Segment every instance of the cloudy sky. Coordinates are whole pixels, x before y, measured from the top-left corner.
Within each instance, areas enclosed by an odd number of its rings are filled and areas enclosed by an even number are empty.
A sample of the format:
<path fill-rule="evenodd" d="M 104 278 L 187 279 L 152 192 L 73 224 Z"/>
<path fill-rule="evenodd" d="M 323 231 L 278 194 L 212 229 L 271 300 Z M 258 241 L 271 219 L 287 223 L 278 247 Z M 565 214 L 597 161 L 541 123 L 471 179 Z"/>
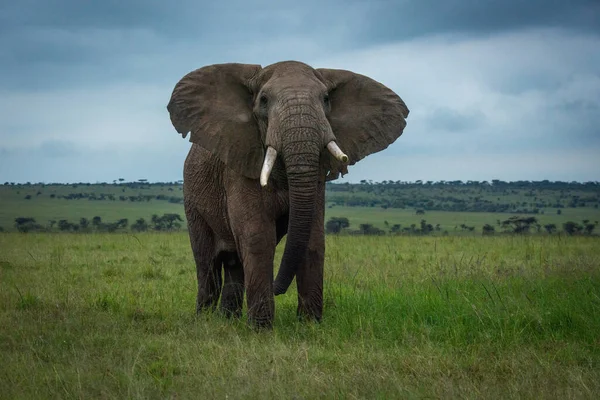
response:
<path fill-rule="evenodd" d="M 173 86 L 187 72 L 210 63 L 239 62 L 267 65 L 281 60 L 299 60 L 316 67 L 348 69 L 372 77 L 393 89 L 404 99 L 411 111 L 405 133 L 387 149 L 353 165 L 343 181 L 375 180 L 559 180 L 600 181 L 600 2 L 543 0 L 453 0 L 275 1 L 53 0 L 19 0 L 0 4 L 0 182 L 88 182 L 147 179 L 154 181 L 174 181 L 182 178 L 182 166 L 190 144 L 172 128 L 166 108 Z"/>

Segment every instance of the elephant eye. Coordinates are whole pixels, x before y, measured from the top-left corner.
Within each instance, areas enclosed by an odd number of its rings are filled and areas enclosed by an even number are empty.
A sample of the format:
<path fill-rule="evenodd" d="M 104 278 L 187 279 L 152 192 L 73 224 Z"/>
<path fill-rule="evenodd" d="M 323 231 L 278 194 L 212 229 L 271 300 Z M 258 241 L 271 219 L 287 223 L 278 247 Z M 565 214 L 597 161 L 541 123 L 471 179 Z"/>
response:
<path fill-rule="evenodd" d="M 325 105 L 328 106 L 329 106 L 330 102 L 330 99 L 328 94 L 326 94 L 323 99 Z"/>
<path fill-rule="evenodd" d="M 266 106 L 268 102 L 268 99 L 266 95 L 265 94 L 261 94 L 259 101 L 261 106 Z"/>

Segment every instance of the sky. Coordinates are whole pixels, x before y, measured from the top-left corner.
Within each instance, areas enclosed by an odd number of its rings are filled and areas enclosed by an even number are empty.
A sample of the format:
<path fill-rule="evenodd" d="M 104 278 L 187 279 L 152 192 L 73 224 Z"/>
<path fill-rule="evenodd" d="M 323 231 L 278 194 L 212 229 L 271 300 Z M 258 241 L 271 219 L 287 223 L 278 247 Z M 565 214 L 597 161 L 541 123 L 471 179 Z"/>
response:
<path fill-rule="evenodd" d="M 600 1 L 514 0 L 381 0 L 227 1 L 101 0 L 21 0 L 1 2 L 0 14 L 0 182 L 110 182 L 121 177 L 126 180 L 173 181 L 182 179 L 183 163 L 191 144 L 173 129 L 166 107 L 174 86 L 183 75 L 207 64 L 236 62 L 266 65 L 283 60 L 298 60 L 317 68 L 340 68 L 366 75 L 393 89 L 406 103 L 411 112 L 404 134 L 391 145 L 350 167 L 348 174 L 337 182 L 397 180 L 529 180 L 600 181 Z"/>

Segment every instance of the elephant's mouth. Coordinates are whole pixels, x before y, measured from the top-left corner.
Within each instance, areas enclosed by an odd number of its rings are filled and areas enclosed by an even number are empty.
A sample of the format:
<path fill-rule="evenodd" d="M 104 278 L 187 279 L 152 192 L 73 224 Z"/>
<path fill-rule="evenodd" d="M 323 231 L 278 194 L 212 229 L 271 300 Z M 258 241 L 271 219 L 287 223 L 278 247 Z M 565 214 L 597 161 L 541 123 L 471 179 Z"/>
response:
<path fill-rule="evenodd" d="M 277 150 L 270 146 L 268 146 L 265 157 L 260 176 L 260 183 L 262 187 L 266 186 L 277 157 Z M 332 140 L 326 146 L 330 153 L 338 160 L 343 163 L 348 163 L 348 157 L 339 147 L 336 142 Z"/>

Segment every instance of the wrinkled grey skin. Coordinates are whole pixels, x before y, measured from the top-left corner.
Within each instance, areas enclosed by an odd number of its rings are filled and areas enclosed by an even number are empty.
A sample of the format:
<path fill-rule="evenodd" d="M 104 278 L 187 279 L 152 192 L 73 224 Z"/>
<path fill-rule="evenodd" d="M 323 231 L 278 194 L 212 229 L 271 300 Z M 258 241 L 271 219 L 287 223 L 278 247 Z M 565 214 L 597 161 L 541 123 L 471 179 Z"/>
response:
<path fill-rule="evenodd" d="M 298 315 L 321 320 L 323 307 L 324 223 L 325 182 L 347 172 L 346 165 L 330 154 L 326 146 L 332 139 L 348 157 L 349 166 L 370 154 L 384 149 L 401 135 L 409 112 L 404 102 L 390 89 L 367 77 L 344 70 L 314 69 L 300 62 L 288 61 L 264 67 L 245 64 L 223 64 L 206 66 L 184 76 L 175 86 L 168 108 L 173 126 L 184 138 L 190 133 L 191 148 L 184 165 L 184 203 L 192 248 L 196 264 L 198 285 L 197 310 L 214 309 L 221 296 L 220 309 L 228 316 L 240 316 L 245 291 L 250 322 L 257 326 L 271 327 L 274 316 L 274 295 L 285 293 L 295 276 L 298 285 Z M 277 151 L 277 159 L 266 187 L 261 187 L 258 180 L 268 145 Z M 277 278 L 273 279 L 275 246 L 287 234 L 286 245 Z"/>

